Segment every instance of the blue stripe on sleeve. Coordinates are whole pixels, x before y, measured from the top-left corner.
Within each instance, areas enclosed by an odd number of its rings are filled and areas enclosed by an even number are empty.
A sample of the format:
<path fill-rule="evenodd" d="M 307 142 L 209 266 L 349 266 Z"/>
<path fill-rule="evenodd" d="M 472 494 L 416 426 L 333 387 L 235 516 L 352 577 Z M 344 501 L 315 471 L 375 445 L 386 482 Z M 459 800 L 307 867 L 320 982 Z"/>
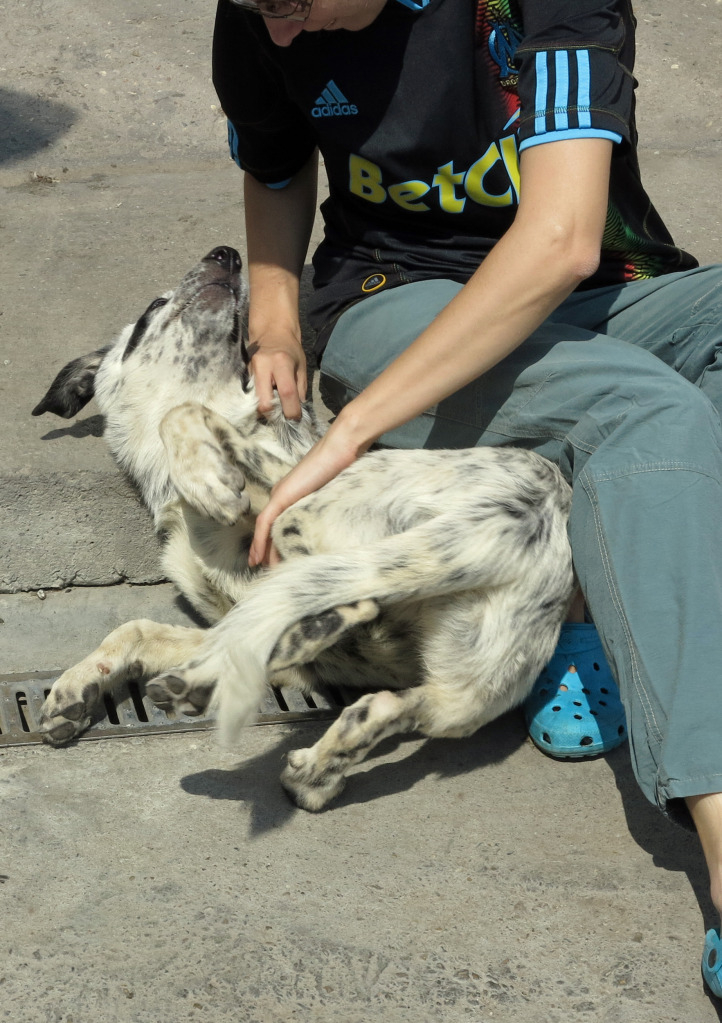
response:
<path fill-rule="evenodd" d="M 528 138 L 522 141 L 519 146 L 520 152 L 530 147 L 545 143 L 572 139 L 593 138 L 605 138 L 620 144 L 624 139 L 620 134 L 603 129 L 586 128 L 584 129 L 570 129 L 563 131 L 554 131 Z"/>
<path fill-rule="evenodd" d="M 239 139 L 235 128 L 229 119 L 227 122 L 228 132 L 228 141 L 230 154 L 235 163 L 241 168 L 241 166 L 238 148 L 239 146 Z"/>
<path fill-rule="evenodd" d="M 591 126 L 590 98 L 591 84 L 591 78 L 589 54 L 589 50 L 578 50 L 576 54 L 578 79 L 578 124 L 580 128 L 587 128 Z"/>
<path fill-rule="evenodd" d="M 547 98 L 548 81 L 547 64 L 547 58 L 545 53 L 539 52 L 536 56 L 535 66 L 536 74 L 535 119 L 535 131 L 538 135 L 544 133 L 546 129 L 546 121 L 545 114 Z"/>
<path fill-rule="evenodd" d="M 556 79 L 554 104 L 555 112 L 555 129 L 558 131 L 567 129 L 569 125 L 568 107 L 569 103 L 569 57 L 567 51 L 560 50 L 555 52 L 555 73 Z"/>

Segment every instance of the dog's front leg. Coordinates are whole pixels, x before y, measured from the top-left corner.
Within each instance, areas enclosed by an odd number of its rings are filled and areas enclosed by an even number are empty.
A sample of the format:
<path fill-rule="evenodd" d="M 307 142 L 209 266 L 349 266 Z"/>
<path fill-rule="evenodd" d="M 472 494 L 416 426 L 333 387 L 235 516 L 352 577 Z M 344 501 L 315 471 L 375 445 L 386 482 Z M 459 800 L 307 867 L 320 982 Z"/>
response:
<path fill-rule="evenodd" d="M 191 656 L 206 635 L 204 630 L 185 627 L 159 624 L 149 620 L 135 620 L 121 626 L 110 633 L 96 650 L 73 667 L 64 672 L 55 682 L 41 710 L 40 730 L 45 740 L 54 745 L 64 744 L 88 728 L 92 720 L 92 714 L 103 693 L 112 690 L 116 684 L 126 678 L 147 676 L 169 668 Z"/>
<path fill-rule="evenodd" d="M 223 419 L 203 406 L 193 402 L 186 402 L 169 411 L 160 424 L 160 433 L 168 458 L 171 480 L 181 497 L 202 516 L 225 525 L 231 525 L 250 510 L 250 496 L 245 492 L 246 482 L 243 471 L 230 452 L 226 435 L 231 429 Z"/>
<path fill-rule="evenodd" d="M 225 525 L 232 525 L 243 515 L 256 516 L 267 503 L 271 487 L 289 471 L 293 461 L 286 462 L 265 451 L 260 451 L 257 442 L 248 442 L 220 415 L 197 402 L 185 402 L 167 413 L 160 425 L 160 432 L 168 457 L 171 479 L 182 498 L 203 516 Z"/>

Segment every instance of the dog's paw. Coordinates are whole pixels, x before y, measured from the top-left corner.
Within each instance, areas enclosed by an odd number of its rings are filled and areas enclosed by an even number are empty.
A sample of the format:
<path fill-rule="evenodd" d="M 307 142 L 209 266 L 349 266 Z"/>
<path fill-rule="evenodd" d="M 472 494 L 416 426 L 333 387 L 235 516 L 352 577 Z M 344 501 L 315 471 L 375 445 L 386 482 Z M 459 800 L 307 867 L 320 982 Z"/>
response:
<path fill-rule="evenodd" d="M 223 463 L 217 467 L 209 466 L 208 471 L 192 479 L 174 479 L 175 486 L 185 501 L 201 515 L 223 525 L 233 525 L 244 515 L 250 511 L 250 499 L 245 490 L 245 478 L 240 469 L 228 463 Z"/>
<path fill-rule="evenodd" d="M 166 449 L 171 480 L 179 494 L 188 505 L 204 517 L 225 525 L 231 525 L 250 511 L 250 498 L 245 492 L 245 476 L 223 440 L 230 428 L 224 421 L 207 410 L 192 403 L 186 403 L 167 412 L 160 426 L 160 434 Z"/>
<path fill-rule="evenodd" d="M 80 688 L 67 681 L 61 676 L 51 690 L 41 709 L 39 729 L 44 741 L 55 746 L 64 745 L 86 730 L 92 724 L 92 713 L 98 702 L 100 695 L 100 685 L 96 682 L 90 682 Z"/>
<path fill-rule="evenodd" d="M 175 669 L 158 676 L 146 684 L 146 693 L 159 708 L 188 716 L 198 716 L 206 712 L 216 683 L 200 682 L 193 682 L 189 676 L 191 670 Z"/>
<path fill-rule="evenodd" d="M 328 769 L 322 770 L 316 766 L 313 749 L 299 749 L 289 753 L 286 758 L 287 762 L 280 778 L 282 786 L 293 802 L 299 807 L 311 812 L 320 812 L 344 790 L 346 780 L 343 774 Z"/>

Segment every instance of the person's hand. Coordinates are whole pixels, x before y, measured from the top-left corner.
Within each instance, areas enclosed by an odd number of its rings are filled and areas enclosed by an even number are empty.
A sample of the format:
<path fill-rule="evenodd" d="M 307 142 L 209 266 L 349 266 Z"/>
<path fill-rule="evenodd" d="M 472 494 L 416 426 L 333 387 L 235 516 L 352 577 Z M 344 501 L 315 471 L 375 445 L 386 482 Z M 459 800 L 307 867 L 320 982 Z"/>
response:
<path fill-rule="evenodd" d="M 305 400 L 307 388 L 307 376 L 305 355 L 299 341 L 292 337 L 279 336 L 272 338 L 264 338 L 253 343 L 248 349 L 251 356 L 250 369 L 254 377 L 257 397 L 259 415 L 264 416 L 270 412 L 273 405 L 274 391 L 278 394 L 284 415 L 288 419 L 300 420 L 301 414 L 301 403 Z"/>
<path fill-rule="evenodd" d="M 289 474 L 274 487 L 268 504 L 258 517 L 248 559 L 250 567 L 260 564 L 274 565 L 280 560 L 271 542 L 270 534 L 272 525 L 281 512 L 300 499 L 316 491 L 333 479 L 344 469 L 351 465 L 365 449 L 355 445 L 339 425 L 340 419 L 336 422 Z"/>

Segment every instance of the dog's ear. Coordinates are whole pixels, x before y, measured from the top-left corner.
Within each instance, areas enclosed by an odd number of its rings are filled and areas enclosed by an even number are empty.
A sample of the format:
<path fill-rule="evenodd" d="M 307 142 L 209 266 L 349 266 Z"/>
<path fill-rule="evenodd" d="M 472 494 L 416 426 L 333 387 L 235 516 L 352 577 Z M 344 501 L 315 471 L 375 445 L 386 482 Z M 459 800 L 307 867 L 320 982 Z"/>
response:
<path fill-rule="evenodd" d="M 90 401 L 94 394 L 94 382 L 97 371 L 110 346 L 107 346 L 71 361 L 57 375 L 44 397 L 32 411 L 32 416 L 39 416 L 46 412 L 51 412 L 63 418 L 69 419 L 73 417 Z"/>

